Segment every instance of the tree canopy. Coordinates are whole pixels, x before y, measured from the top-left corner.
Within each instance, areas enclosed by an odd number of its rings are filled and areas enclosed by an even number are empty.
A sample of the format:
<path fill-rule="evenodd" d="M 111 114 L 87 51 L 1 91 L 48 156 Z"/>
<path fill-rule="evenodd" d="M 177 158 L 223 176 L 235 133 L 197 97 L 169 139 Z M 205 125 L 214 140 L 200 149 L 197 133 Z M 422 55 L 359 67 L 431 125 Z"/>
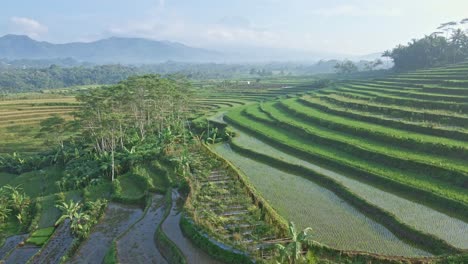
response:
<path fill-rule="evenodd" d="M 442 30 L 445 32 L 435 32 L 420 39 L 414 39 L 406 45 L 399 45 L 393 49 L 385 52 L 382 56 L 391 58 L 394 63 L 394 69 L 400 71 L 439 66 L 449 64 L 457 63 L 466 60 L 468 57 L 468 35 L 463 29 L 454 27 L 459 24 L 456 22 L 447 22 L 438 27 L 438 30 Z M 459 23 L 462 24 L 467 23 L 463 20 Z"/>

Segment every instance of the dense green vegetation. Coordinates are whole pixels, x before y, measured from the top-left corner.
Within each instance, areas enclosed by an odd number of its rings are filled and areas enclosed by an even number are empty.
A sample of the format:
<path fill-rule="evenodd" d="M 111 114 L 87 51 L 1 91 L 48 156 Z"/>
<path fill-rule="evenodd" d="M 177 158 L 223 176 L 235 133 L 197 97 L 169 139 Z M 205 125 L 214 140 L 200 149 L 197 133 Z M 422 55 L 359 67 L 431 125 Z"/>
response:
<path fill-rule="evenodd" d="M 432 34 L 421 39 L 416 40 L 416 39 L 406 45 L 400 45 L 390 51 L 386 51 L 383 56 L 392 58 L 394 65 L 394 69 L 401 71 L 432 67 L 460 62 L 464 60 L 468 57 L 468 37 L 464 30 L 459 28 L 454 28 L 459 24 L 456 22 L 449 22 L 441 25 L 437 30 L 443 30 L 448 33 L 451 32 L 451 36 L 442 36 L 446 33 L 440 31 L 432 33 Z M 466 19 L 459 23 L 461 24 L 466 23 Z"/>

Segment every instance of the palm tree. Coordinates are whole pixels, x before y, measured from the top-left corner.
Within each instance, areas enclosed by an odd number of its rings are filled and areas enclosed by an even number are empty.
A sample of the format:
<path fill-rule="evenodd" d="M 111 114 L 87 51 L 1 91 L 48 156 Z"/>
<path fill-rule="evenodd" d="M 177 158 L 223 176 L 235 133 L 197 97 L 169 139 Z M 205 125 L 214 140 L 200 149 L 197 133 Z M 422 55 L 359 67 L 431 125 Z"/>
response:
<path fill-rule="evenodd" d="M 278 251 L 279 255 L 279 263 L 285 263 L 294 264 L 303 262 L 305 260 L 302 253 L 304 245 L 305 244 L 312 240 L 312 228 L 308 227 L 298 234 L 297 233 L 295 225 L 292 221 L 289 224 L 289 234 L 291 238 L 291 242 L 285 246 L 281 244 L 276 244 L 275 246 Z"/>
<path fill-rule="evenodd" d="M 72 220 L 76 217 L 78 216 L 79 210 L 82 206 L 81 202 L 77 202 L 75 203 L 72 199 L 68 204 L 64 202 L 60 204 L 56 205 L 56 207 L 60 209 L 63 213 L 61 217 L 56 221 L 55 226 L 59 225 L 61 223 L 66 219 L 68 219 Z"/>

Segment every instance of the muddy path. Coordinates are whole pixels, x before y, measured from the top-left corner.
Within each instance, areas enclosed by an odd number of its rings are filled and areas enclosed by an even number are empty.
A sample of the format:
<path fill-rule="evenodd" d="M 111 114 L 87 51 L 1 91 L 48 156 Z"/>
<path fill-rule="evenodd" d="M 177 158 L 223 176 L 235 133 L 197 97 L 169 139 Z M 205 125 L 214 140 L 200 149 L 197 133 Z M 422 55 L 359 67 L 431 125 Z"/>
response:
<path fill-rule="evenodd" d="M 65 220 L 55 231 L 50 239 L 40 252 L 37 253 L 32 259 L 30 263 L 34 264 L 51 263 L 59 263 L 61 259 L 71 247 L 73 243 L 74 237 L 71 232 L 70 227 L 70 220 Z"/>
<path fill-rule="evenodd" d="M 181 215 L 176 205 L 177 200 L 179 197 L 177 191 L 173 190 L 172 195 L 172 206 L 171 211 L 169 215 L 163 223 L 162 228 L 163 232 L 167 235 L 169 239 L 173 241 L 182 252 L 185 256 L 188 264 L 196 264 L 200 263 L 209 264 L 222 264 L 222 262 L 215 260 L 210 256 L 206 253 L 197 247 L 188 239 L 183 235 L 179 225 Z"/>
<path fill-rule="evenodd" d="M 0 249 L 0 260 L 2 260 L 13 250 L 23 241 L 29 236 L 26 234 L 22 235 L 17 235 L 9 237 L 5 240 L 5 242 L 1 248 Z"/>
<path fill-rule="evenodd" d="M 125 264 L 134 263 L 167 263 L 167 262 L 160 253 L 156 246 L 154 238 L 155 232 L 159 224 L 163 219 L 164 213 L 163 198 L 161 195 L 153 194 L 151 204 L 143 218 L 138 222 L 124 235 L 117 241 L 117 251 L 119 263 Z"/>
<path fill-rule="evenodd" d="M 107 208 L 104 216 L 100 223 L 96 225 L 88 239 L 83 243 L 73 257 L 66 263 L 102 263 L 106 253 L 116 238 L 123 233 L 143 215 L 143 211 L 138 207 L 112 203 L 110 203 Z"/>

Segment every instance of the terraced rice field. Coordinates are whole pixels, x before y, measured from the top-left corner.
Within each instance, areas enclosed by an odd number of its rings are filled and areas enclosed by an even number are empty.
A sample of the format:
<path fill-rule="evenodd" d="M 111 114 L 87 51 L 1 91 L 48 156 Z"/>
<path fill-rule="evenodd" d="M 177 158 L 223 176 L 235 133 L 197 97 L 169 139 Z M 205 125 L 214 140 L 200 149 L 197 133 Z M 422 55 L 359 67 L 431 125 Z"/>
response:
<path fill-rule="evenodd" d="M 159 224 L 162 222 L 164 214 L 164 207 L 162 203 L 163 199 L 161 195 L 153 195 L 151 204 L 141 219 L 137 222 L 121 237 L 117 241 L 117 245 L 118 259 L 120 263 L 167 263 L 157 248 L 154 238 L 154 235 Z"/>
<path fill-rule="evenodd" d="M 351 228 L 342 231 L 347 235 L 341 235 L 339 241 L 332 239 L 333 234 L 327 234 L 327 222 L 317 220 L 317 215 L 328 215 L 333 208 L 340 208 L 339 200 L 344 203 L 339 212 L 347 212 L 343 206 L 348 204 L 328 190 L 320 191 L 306 171 L 320 174 L 340 188 L 344 188 L 376 210 L 387 215 L 393 222 L 410 229 L 417 234 L 446 245 L 452 250 L 468 250 L 468 242 L 468 142 L 468 63 L 448 67 L 418 71 L 372 80 L 356 80 L 335 82 L 332 87 L 294 98 L 269 100 L 262 103 L 254 103 L 227 111 L 224 121 L 243 130 L 231 144 L 250 151 L 251 155 L 243 156 L 231 151 L 228 146 L 219 146 L 218 151 L 242 169 L 288 221 L 294 219 L 301 227 L 310 226 L 316 230 L 317 240 L 334 247 L 400 255 L 426 255 L 425 251 L 415 249 L 396 238 L 394 240 L 383 231 L 401 236 L 381 226 L 374 238 L 356 235 L 352 232 L 370 233 L 372 222 L 367 220 L 369 231 Z M 348 215 L 334 218 L 330 223 L 339 226 L 340 221 L 348 227 L 353 226 L 347 218 L 366 219 L 361 213 L 365 209 L 348 205 Z M 253 153 L 276 159 L 280 165 L 265 166 Z M 299 200 L 309 208 L 315 208 L 314 215 L 309 215 L 299 208 L 294 199 L 295 195 L 303 197 Z M 385 250 L 374 248 L 377 240 L 392 241 L 392 246 L 384 246 Z M 278 167 L 301 167 L 302 173 L 291 174 Z M 347 241 L 346 236 L 363 238 L 369 245 Z M 360 224 L 359 228 L 365 229 L 366 225 Z M 301 185 L 295 181 L 304 181 Z M 283 190 L 293 188 L 288 192 Z"/>
<path fill-rule="evenodd" d="M 282 86 L 270 88 L 267 86 L 263 88 L 258 88 L 246 86 L 239 88 L 219 88 L 215 90 L 210 90 L 209 92 L 203 91 L 197 91 L 197 98 L 193 101 L 194 107 L 198 110 L 198 114 L 203 114 L 207 116 L 226 110 L 233 107 L 264 101 L 271 100 L 277 98 L 283 98 L 287 96 L 295 96 L 306 93 L 311 91 L 310 86 L 305 85 L 303 86 L 294 87 L 288 86 Z M 279 86 L 277 84 L 271 86 Z"/>
<path fill-rule="evenodd" d="M 305 178 L 279 170 L 267 165 L 242 156 L 232 151 L 228 145 L 220 145 L 215 149 L 244 172 L 263 195 L 280 214 L 295 222 L 300 229 L 312 226 L 314 230 L 314 239 L 336 248 L 350 250 L 358 250 L 386 254 L 405 254 L 411 256 L 429 255 L 428 253 L 408 245 L 397 238 L 384 227 L 361 213 L 330 191 Z"/>
<path fill-rule="evenodd" d="M 232 250 L 241 250 L 253 256 L 259 257 L 267 254 L 271 249 L 268 244 L 269 241 L 281 238 L 272 225 L 268 224 L 263 218 L 261 209 L 253 201 L 244 187 L 242 182 L 233 171 L 227 168 L 225 164 L 218 160 L 206 160 L 206 156 L 199 153 L 194 154 L 202 157 L 202 163 L 208 167 L 197 167 L 194 174 L 196 178 L 191 182 L 192 191 L 191 195 L 188 199 L 190 202 L 188 206 L 188 211 L 197 224 L 205 228 L 206 232 L 218 241 L 230 246 Z M 163 228 L 168 226 L 163 223 Z"/>
<path fill-rule="evenodd" d="M 172 194 L 172 205 L 170 213 L 163 223 L 162 228 L 163 232 L 167 235 L 169 239 L 175 243 L 175 244 L 181 251 L 185 257 L 188 264 L 195 264 L 199 263 L 210 264 L 221 264 L 221 262 L 215 260 L 205 252 L 196 247 L 190 240 L 183 235 L 179 225 L 180 220 L 181 216 L 181 210 L 177 206 L 177 200 L 179 197 L 178 192 L 174 190 Z"/>
<path fill-rule="evenodd" d="M 120 204 L 110 203 L 107 208 L 104 216 L 101 222 L 94 227 L 92 232 L 88 239 L 81 244 L 80 247 L 74 255 L 72 259 L 66 263 L 101 263 L 103 260 L 106 253 L 109 249 L 115 239 L 125 231 L 140 218 L 143 213 L 141 209 L 133 206 L 125 206 Z"/>
<path fill-rule="evenodd" d="M 35 152 L 44 149 L 43 140 L 37 137 L 39 130 L 38 124 L 42 121 L 54 115 L 58 115 L 68 120 L 72 119 L 73 112 L 77 109 L 78 105 L 74 97 L 69 97 L 53 95 L 44 96 L 40 95 L 35 96 L 31 95 L 25 98 L 21 98 L 9 100 L 0 100 L 0 154 L 4 153 L 23 152 Z M 40 97 L 37 99 L 33 98 Z"/>

